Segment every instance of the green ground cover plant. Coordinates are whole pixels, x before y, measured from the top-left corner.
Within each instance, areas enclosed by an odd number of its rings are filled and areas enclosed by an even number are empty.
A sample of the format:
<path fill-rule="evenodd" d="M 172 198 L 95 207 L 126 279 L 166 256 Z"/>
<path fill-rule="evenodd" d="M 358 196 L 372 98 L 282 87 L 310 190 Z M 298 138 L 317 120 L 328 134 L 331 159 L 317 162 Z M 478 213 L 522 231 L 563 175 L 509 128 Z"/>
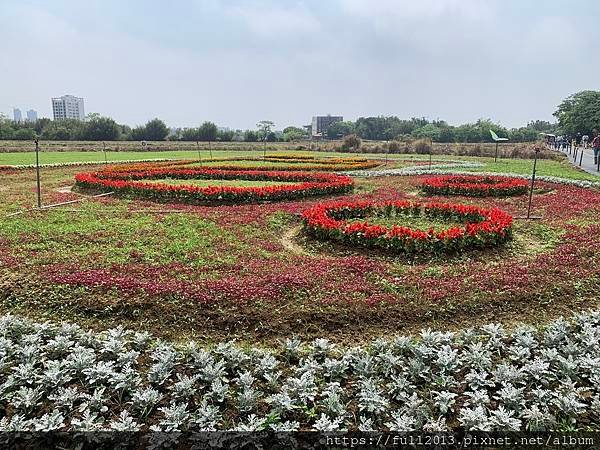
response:
<path fill-rule="evenodd" d="M 191 337 L 210 342 L 235 336 L 243 342 L 272 342 L 296 332 L 307 338 L 327 336 L 343 341 L 368 339 L 391 330 L 410 332 L 425 327 L 457 328 L 476 321 L 501 320 L 510 323 L 516 320 L 537 322 L 596 305 L 599 280 L 597 220 L 600 194 L 594 189 L 540 182 L 533 198 L 534 214 L 543 220 L 514 222 L 513 239 L 502 248 L 481 250 L 467 254 L 413 261 L 357 249 L 342 248 L 315 240 L 300 231 L 300 214 L 323 199 L 307 199 L 248 205 L 197 206 L 108 197 L 89 199 L 71 190 L 75 176 L 82 168 L 68 167 L 42 171 L 44 205 L 75 200 L 83 201 L 47 210 L 22 212 L 35 204 L 35 172 L 30 170 L 3 173 L 0 191 L 0 282 L 3 287 L 0 303 L 3 312 L 14 312 L 45 320 L 60 316 L 93 327 L 120 324 L 175 339 Z M 422 176 L 355 178 L 356 193 L 331 197 L 335 199 L 387 201 L 418 198 Z M 500 208 L 517 217 L 526 211 L 526 196 L 507 198 L 451 198 L 455 202 Z M 449 201 L 441 196 L 430 200 Z M 411 223 L 418 228 L 425 223 Z"/>

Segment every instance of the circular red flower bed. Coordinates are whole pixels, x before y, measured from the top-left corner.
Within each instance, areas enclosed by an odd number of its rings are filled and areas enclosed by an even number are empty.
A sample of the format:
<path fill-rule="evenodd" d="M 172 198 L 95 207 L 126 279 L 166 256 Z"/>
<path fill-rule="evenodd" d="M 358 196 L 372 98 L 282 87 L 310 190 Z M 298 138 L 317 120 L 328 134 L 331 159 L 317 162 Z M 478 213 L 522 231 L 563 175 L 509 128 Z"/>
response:
<path fill-rule="evenodd" d="M 507 196 L 512 196 L 526 194 L 528 190 L 528 181 L 524 179 L 495 176 L 460 176 L 450 175 L 448 176 L 441 176 L 429 177 L 424 180 L 421 185 L 422 191 L 429 195 L 457 195 L 481 197 L 492 196 L 498 197 Z"/>
<path fill-rule="evenodd" d="M 512 216 L 497 208 L 488 209 L 470 205 L 435 202 L 426 203 L 400 200 L 402 201 L 374 202 L 363 201 L 353 202 L 338 201 L 320 204 L 304 212 L 303 216 L 305 229 L 316 238 L 331 240 L 355 246 L 374 247 L 405 254 L 456 252 L 467 249 L 496 246 L 512 238 Z M 464 224 L 437 231 L 432 228 L 425 230 L 401 226 L 403 216 L 429 218 Z M 349 222 L 353 219 L 364 218 L 373 215 L 398 219 L 398 225 L 388 226 L 370 224 L 368 220 Z"/>
<path fill-rule="evenodd" d="M 192 169 L 186 170 L 174 168 L 158 169 L 148 170 L 116 171 L 108 170 L 91 173 L 81 173 L 76 175 L 76 184 L 79 188 L 105 192 L 112 191 L 118 195 L 167 202 L 180 202 L 201 204 L 208 203 L 245 203 L 249 202 L 283 200 L 312 196 L 344 193 L 353 190 L 353 181 L 350 177 L 326 173 L 291 172 L 285 171 L 248 171 L 208 169 Z M 217 182 L 212 186 L 177 185 L 166 183 L 145 183 L 144 180 L 158 180 L 156 179 L 192 180 L 196 179 L 211 180 L 242 180 L 284 182 L 289 184 L 261 186 L 219 186 Z"/>

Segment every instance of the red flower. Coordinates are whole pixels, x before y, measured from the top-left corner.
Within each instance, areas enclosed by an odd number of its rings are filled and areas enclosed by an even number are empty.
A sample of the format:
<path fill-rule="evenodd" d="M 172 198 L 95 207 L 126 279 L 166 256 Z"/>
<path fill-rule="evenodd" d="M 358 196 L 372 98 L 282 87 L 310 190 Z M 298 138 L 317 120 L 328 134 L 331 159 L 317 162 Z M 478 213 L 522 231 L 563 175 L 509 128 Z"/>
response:
<path fill-rule="evenodd" d="M 319 204 L 303 213 L 305 228 L 312 234 L 318 237 L 371 247 L 379 247 L 403 253 L 417 253 L 451 251 L 457 251 L 471 247 L 482 247 L 500 244 L 511 237 L 512 217 L 498 208 L 488 209 L 470 205 L 435 202 L 424 203 L 401 200 L 388 202 L 340 201 Z M 368 221 L 347 223 L 347 219 L 364 217 L 374 212 L 397 215 L 423 215 L 456 221 L 465 221 L 464 227 L 452 227 L 438 232 L 431 228 L 426 231 L 397 225 L 390 227 L 369 224 Z"/>
<path fill-rule="evenodd" d="M 429 195 L 458 195 L 484 197 L 485 196 L 510 196 L 526 194 L 528 190 L 528 181 L 523 179 L 497 176 L 458 176 L 451 175 L 447 176 L 427 177 L 420 186 L 423 192 Z"/>
<path fill-rule="evenodd" d="M 346 176 L 327 173 L 320 173 L 248 170 L 226 170 L 203 168 L 195 169 L 156 168 L 142 171 L 138 165 L 133 166 L 135 170 L 112 169 L 93 173 L 81 173 L 76 175 L 76 184 L 81 187 L 106 191 L 113 191 L 121 195 L 146 198 L 161 201 L 175 201 L 193 203 L 235 203 L 280 200 L 317 195 L 324 195 L 351 191 L 353 187 L 352 179 Z M 189 185 L 175 185 L 156 183 L 144 183 L 143 180 L 164 178 L 187 179 L 208 179 L 278 181 L 294 183 L 260 187 L 211 186 L 205 187 Z"/>

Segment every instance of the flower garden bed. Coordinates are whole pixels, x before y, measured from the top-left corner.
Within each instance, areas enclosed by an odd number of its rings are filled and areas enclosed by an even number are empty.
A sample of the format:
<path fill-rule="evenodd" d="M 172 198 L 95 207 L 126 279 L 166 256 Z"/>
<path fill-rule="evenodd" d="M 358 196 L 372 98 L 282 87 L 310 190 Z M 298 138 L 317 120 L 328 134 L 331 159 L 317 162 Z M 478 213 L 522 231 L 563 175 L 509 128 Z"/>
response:
<path fill-rule="evenodd" d="M 600 191 L 566 184 L 539 183 L 551 192 L 534 197 L 532 213 L 543 218 L 538 221 L 514 221 L 513 239 L 500 248 L 455 254 L 435 255 L 406 259 L 384 251 L 367 251 L 323 242 L 301 233 L 300 214 L 323 199 L 313 198 L 267 203 L 208 205 L 174 204 L 168 208 L 179 213 L 168 214 L 161 205 L 140 201 L 123 202 L 111 196 L 84 202 L 77 208 L 51 208 L 42 213 L 20 214 L 2 222 L 0 234 L 0 307 L 22 314 L 37 314 L 49 319 L 57 316 L 98 326 L 120 324 L 135 329 L 148 329 L 163 338 L 181 339 L 182 335 L 215 342 L 234 337 L 246 342 L 271 342 L 295 334 L 307 339 L 324 336 L 347 342 L 361 342 L 393 330 L 407 334 L 426 327 L 455 328 L 493 321 L 543 321 L 586 308 L 600 308 L 600 235 L 599 231 Z M 356 179 L 357 195 L 343 199 L 379 202 L 416 199 L 410 195 L 422 181 L 421 175 Z M 32 178 L 30 173 L 7 174 L 2 190 L 5 214 L 32 204 Z M 79 198 L 75 193 L 58 193 L 57 188 L 71 184 L 78 168 L 49 171 L 44 177 L 44 204 L 63 202 Z M 500 198 L 465 198 L 460 201 L 487 208 L 499 208 L 516 217 L 528 208 L 525 196 Z M 301 251 L 290 250 L 290 241 Z"/>
<path fill-rule="evenodd" d="M 119 195 L 154 200 L 163 202 L 168 201 L 191 203 L 241 203 L 282 200 L 321 195 L 337 194 L 352 191 L 353 181 L 346 176 L 323 173 L 318 173 L 275 171 L 226 170 L 214 169 L 191 169 L 159 168 L 150 170 L 114 171 L 105 171 L 78 174 L 75 176 L 77 188 L 99 191 L 111 191 Z M 165 183 L 144 183 L 143 180 L 153 180 L 166 178 L 192 180 L 197 179 L 208 180 L 245 180 L 286 182 L 292 184 L 257 187 L 245 187 L 219 186 L 217 181 L 214 186 L 202 187 L 190 185 L 173 185 Z"/>
<path fill-rule="evenodd" d="M 512 217 L 498 208 L 488 209 L 470 205 L 443 203 L 437 202 L 425 203 L 400 200 L 401 201 L 376 202 L 357 201 L 353 202 L 341 201 L 319 204 L 303 213 L 304 225 L 308 233 L 318 238 L 336 241 L 354 246 L 375 247 L 398 253 L 409 254 L 455 252 L 473 248 L 480 248 L 500 245 L 512 237 Z M 402 216 L 420 216 L 464 223 L 464 226 L 455 226 L 439 231 L 430 228 L 425 230 L 402 226 Z M 390 226 L 371 224 L 367 221 L 349 222 L 349 219 L 364 218 L 372 215 L 397 218 L 399 224 Z"/>
<path fill-rule="evenodd" d="M 264 158 L 241 157 L 237 158 L 222 158 L 190 160 L 183 160 L 151 164 L 119 165 L 106 167 L 105 171 L 111 171 L 128 172 L 132 170 L 141 171 L 153 170 L 159 168 L 185 169 L 183 170 L 202 168 L 226 170 L 277 171 L 311 171 L 332 172 L 355 171 L 372 169 L 381 165 L 381 161 L 347 158 L 309 159 L 281 158 L 269 157 Z"/>
<path fill-rule="evenodd" d="M 528 193 L 528 182 L 522 179 L 497 176 L 465 176 L 449 175 L 447 176 L 439 176 L 426 178 L 421 185 L 421 190 L 428 195 L 456 195 L 480 197 L 485 197 L 489 196 L 500 197 L 522 195 Z"/>

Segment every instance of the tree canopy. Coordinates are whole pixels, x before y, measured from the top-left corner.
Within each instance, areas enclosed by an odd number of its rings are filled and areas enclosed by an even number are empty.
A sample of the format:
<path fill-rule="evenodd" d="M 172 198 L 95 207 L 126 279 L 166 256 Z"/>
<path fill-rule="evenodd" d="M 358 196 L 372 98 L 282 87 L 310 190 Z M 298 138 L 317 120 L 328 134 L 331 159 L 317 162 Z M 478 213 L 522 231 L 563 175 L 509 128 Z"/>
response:
<path fill-rule="evenodd" d="M 207 121 L 202 124 L 198 130 L 198 139 L 201 141 L 215 141 L 218 134 L 218 130 L 217 125 L 212 122 Z"/>
<path fill-rule="evenodd" d="M 269 138 L 272 133 L 272 130 L 275 125 L 273 121 L 267 120 L 263 120 L 257 123 L 258 133 L 259 139 L 263 141 L 272 140 L 272 136 L 270 140 Z"/>
<path fill-rule="evenodd" d="M 120 133 L 119 125 L 111 118 L 98 115 L 93 115 L 89 120 L 83 123 L 81 134 L 82 140 L 100 141 L 101 140 L 118 140 Z"/>
<path fill-rule="evenodd" d="M 157 118 L 155 118 L 146 123 L 144 127 L 144 139 L 154 141 L 165 140 L 169 133 L 169 129 L 163 121 Z"/>
<path fill-rule="evenodd" d="M 553 115 L 558 119 L 559 132 L 570 135 L 574 135 L 578 133 L 591 135 L 592 131 L 596 129 L 600 130 L 600 91 L 585 90 L 569 96 L 559 105 Z"/>

